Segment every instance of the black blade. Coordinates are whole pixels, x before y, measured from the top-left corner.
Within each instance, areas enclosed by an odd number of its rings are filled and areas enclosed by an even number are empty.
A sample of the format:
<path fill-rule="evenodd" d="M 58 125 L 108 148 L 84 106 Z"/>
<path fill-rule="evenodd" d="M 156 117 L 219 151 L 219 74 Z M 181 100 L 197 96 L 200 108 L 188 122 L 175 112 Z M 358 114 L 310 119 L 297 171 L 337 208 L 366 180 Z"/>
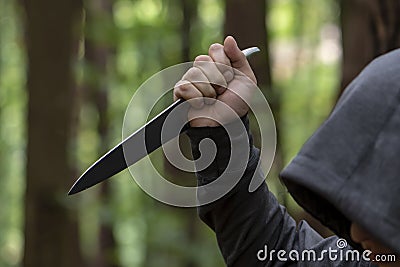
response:
<path fill-rule="evenodd" d="M 187 113 L 190 105 L 183 100 L 179 99 L 142 127 L 102 157 L 89 168 L 74 184 L 71 188 L 68 194 L 71 195 L 77 193 L 97 184 L 120 172 L 149 154 L 170 140 L 179 135 L 178 129 L 185 125 L 180 132 L 186 131 L 187 127 Z M 181 104 L 183 104 L 182 109 L 175 113 L 173 121 L 169 120 L 169 125 L 164 126 L 164 123 L 170 113 Z"/>

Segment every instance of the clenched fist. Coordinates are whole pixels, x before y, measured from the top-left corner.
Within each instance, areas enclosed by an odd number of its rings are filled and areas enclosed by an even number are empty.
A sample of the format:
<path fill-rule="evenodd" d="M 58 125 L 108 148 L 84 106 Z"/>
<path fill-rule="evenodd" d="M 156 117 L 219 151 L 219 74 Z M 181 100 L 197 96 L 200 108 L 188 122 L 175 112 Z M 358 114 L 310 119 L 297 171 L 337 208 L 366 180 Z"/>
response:
<path fill-rule="evenodd" d="M 247 104 L 250 100 L 256 87 L 256 78 L 245 56 L 238 47 L 234 38 L 229 36 L 224 40 L 224 45 L 218 44 L 214 44 L 210 46 L 208 55 L 203 55 L 197 56 L 192 67 L 185 73 L 180 81 L 175 85 L 174 92 L 174 99 L 182 98 L 189 101 L 191 105 L 188 116 L 191 127 L 214 126 L 219 126 L 220 122 L 226 123 L 234 119 L 235 115 L 225 106 L 228 105 L 240 117 L 244 115 L 248 112 L 249 108 Z"/>

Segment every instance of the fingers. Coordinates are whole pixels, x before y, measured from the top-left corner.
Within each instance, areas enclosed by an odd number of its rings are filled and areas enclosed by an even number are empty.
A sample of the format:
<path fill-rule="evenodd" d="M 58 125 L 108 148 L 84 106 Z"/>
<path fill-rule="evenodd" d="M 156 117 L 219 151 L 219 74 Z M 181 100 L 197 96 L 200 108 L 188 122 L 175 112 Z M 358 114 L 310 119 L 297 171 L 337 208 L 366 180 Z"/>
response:
<path fill-rule="evenodd" d="M 201 56 L 196 57 L 194 64 L 194 67 L 196 67 L 200 69 L 207 78 L 210 83 L 215 90 L 217 94 L 219 94 L 223 93 L 223 92 L 227 86 L 227 82 L 225 78 L 218 68 L 218 64 L 215 64 L 213 60 L 210 56 L 201 55 Z"/>
<path fill-rule="evenodd" d="M 203 97 L 202 93 L 191 83 L 188 81 L 181 80 L 175 85 L 174 92 L 174 100 L 176 100 L 180 98 L 187 100 L 191 100 L 190 102 L 191 106 L 197 109 L 201 109 L 202 108 L 204 104 Z"/>
<path fill-rule="evenodd" d="M 213 61 L 217 63 L 218 68 L 225 78 L 228 84 L 232 81 L 235 75 L 242 73 L 249 77 L 256 84 L 256 78 L 246 57 L 240 49 L 237 44 L 236 40 L 231 36 L 225 37 L 224 45 L 218 44 L 214 44 L 210 46 L 209 50 L 209 54 Z M 240 72 L 234 71 L 235 69 Z"/>
<path fill-rule="evenodd" d="M 256 80 L 254 74 L 245 56 L 239 48 L 234 38 L 229 36 L 224 40 L 224 45 L 218 44 L 211 45 L 209 49 L 209 55 L 203 55 L 196 57 L 193 66 L 183 76 L 181 81 L 177 83 L 174 89 L 174 99 L 181 98 L 187 100 L 197 98 L 190 102 L 194 108 L 201 109 L 206 104 L 213 104 L 218 94 L 218 98 L 222 97 L 228 87 L 235 93 L 246 96 L 252 92 L 248 88 L 253 86 L 246 83 L 251 82 L 248 77 L 256 84 Z M 237 103 L 238 105 L 248 109 L 248 107 L 242 103 Z M 229 103 L 231 97 L 227 93 L 227 103 Z M 238 110 L 240 114 L 243 112 Z"/>
<path fill-rule="evenodd" d="M 238 70 L 243 73 L 255 82 L 256 82 L 256 79 L 248 61 L 247 60 L 245 56 L 239 48 L 235 40 L 232 36 L 229 36 L 225 38 L 223 49 L 224 47 L 224 52 L 229 59 L 231 63 L 232 67 Z"/>
<path fill-rule="evenodd" d="M 192 67 L 184 74 L 183 79 L 184 80 L 189 81 L 201 92 L 204 97 L 212 98 L 216 98 L 216 93 L 210 82 L 209 78 L 202 72 L 200 68 L 196 67 Z"/>
<path fill-rule="evenodd" d="M 217 95 L 216 91 L 211 84 L 208 77 L 202 72 L 201 68 L 205 68 L 204 67 L 205 60 L 203 63 L 197 63 L 202 66 L 195 66 L 189 69 L 184 75 L 181 80 L 175 85 L 174 92 L 174 99 L 181 98 L 187 100 L 193 100 L 189 103 L 195 108 L 202 108 L 204 103 L 207 104 L 213 104 Z M 212 67 L 211 70 L 205 70 L 209 76 L 217 76 L 214 74 L 212 74 Z M 209 62 L 208 65 L 212 65 Z"/>
<path fill-rule="evenodd" d="M 230 60 L 227 56 L 224 51 L 224 47 L 220 44 L 216 43 L 217 44 L 212 44 L 209 49 L 209 55 L 212 59 L 213 61 L 217 63 L 216 65 L 220 72 L 224 77 L 227 83 L 229 83 L 234 77 L 233 69 L 232 69 Z"/>
<path fill-rule="evenodd" d="M 218 68 L 218 66 L 210 56 L 204 55 L 196 57 L 196 58 L 192 68 L 191 68 L 183 75 L 182 80 L 175 85 L 174 92 L 174 99 L 182 98 L 186 100 L 197 98 L 192 103 L 193 108 L 202 108 L 203 104 L 213 104 L 218 94 L 222 93 L 227 86 L 227 82 L 224 76 Z M 225 55 L 225 60 L 228 60 Z M 223 53 L 223 50 L 219 51 Z M 223 61 L 223 58 L 219 59 Z M 202 100 L 201 97 L 205 97 Z"/>

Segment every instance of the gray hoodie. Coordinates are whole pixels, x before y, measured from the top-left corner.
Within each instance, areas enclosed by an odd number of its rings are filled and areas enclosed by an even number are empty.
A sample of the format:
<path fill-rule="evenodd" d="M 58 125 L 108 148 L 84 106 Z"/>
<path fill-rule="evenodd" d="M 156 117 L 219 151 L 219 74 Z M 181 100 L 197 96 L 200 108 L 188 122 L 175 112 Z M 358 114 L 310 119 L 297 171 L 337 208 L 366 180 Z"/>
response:
<path fill-rule="evenodd" d="M 396 252 L 400 254 L 400 49 L 378 58 L 368 65 L 362 72 L 347 88 L 330 116 L 325 122 L 303 147 L 299 153 L 280 175 L 291 194 L 300 205 L 339 235 L 349 239 L 350 222 L 356 222 L 382 242 Z"/>
<path fill-rule="evenodd" d="M 309 212 L 334 231 L 338 235 L 324 239 L 304 221 L 297 224 L 269 191 L 265 182 L 253 193 L 248 192 L 248 185 L 253 176 L 264 177 L 258 168 L 259 150 L 253 146 L 247 117 L 233 123 L 244 123 L 248 132 L 228 137 L 223 127 L 189 129 L 188 134 L 191 140 L 193 157 L 200 157 L 199 144 L 205 137 L 214 140 L 218 150 L 214 162 L 207 168 L 197 173 L 199 185 L 207 184 L 220 176 L 226 167 L 230 154 L 230 147 L 242 143 L 247 137 L 250 142 L 250 153 L 241 160 L 247 161 L 247 169 L 236 186 L 222 198 L 210 204 L 202 206 L 198 209 L 200 218 L 215 231 L 219 246 L 227 266 L 374 266 L 370 262 L 362 258 L 363 251 L 350 239 L 350 222 L 356 222 L 370 232 L 374 234 L 376 238 L 399 254 L 400 252 L 400 164 L 398 156 L 400 152 L 400 50 L 396 50 L 375 60 L 350 84 L 327 120 L 309 140 L 295 158 L 281 173 L 281 178 L 296 201 Z M 315 253 L 317 257 L 301 257 L 303 252 Z M 349 255 L 359 252 L 359 258 L 351 258 Z M 350 244 L 343 247 L 344 238 Z"/>

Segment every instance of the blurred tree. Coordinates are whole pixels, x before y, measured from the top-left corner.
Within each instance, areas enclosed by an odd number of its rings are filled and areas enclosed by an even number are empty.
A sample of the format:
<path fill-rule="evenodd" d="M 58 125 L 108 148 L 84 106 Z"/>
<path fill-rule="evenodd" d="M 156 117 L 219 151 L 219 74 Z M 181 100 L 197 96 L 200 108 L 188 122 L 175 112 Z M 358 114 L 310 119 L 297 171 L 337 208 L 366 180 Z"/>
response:
<path fill-rule="evenodd" d="M 6 173 L 4 169 L 5 169 L 4 158 L 6 154 L 5 151 L 5 144 L 2 138 L 0 138 L 0 177 L 4 177 Z M 6 236 L 3 231 L 6 226 L 5 220 L 7 216 L 3 215 L 4 211 L 0 215 L 0 248 L 3 247 L 6 242 Z M 0 1 L 0 17 L 4 17 L 4 10 L 6 10 L 6 6 L 4 2 L 5 1 Z M 0 24 L 0 48 L 3 47 L 3 35 L 2 37 L 3 29 L 3 24 Z M 2 62 L 3 52 L 1 48 L 0 51 L 0 73 L 1 75 L 2 71 Z M 0 102 L 0 122 L 2 122 L 3 107 L 4 103 Z M 0 188 L 4 188 L 5 186 L 5 179 L 0 179 Z M 0 257 L 0 265 L 4 265 L 5 264 L 4 260 Z M 1 189 L 0 192 L 0 196 L 1 196 L 5 195 L 4 194 Z M 2 76 L 0 75 L 0 85 L 1 83 L 1 78 Z M 1 201 L 4 197 L 0 197 Z"/>
<path fill-rule="evenodd" d="M 197 11 L 198 0 L 186 1 L 188 0 L 180 0 L 180 3 L 183 17 L 181 25 L 181 40 L 182 52 L 181 56 L 182 58 L 182 62 L 187 62 L 191 61 L 190 54 L 190 50 L 192 46 L 191 43 L 191 30 L 195 21 L 197 20 L 197 15 L 198 9 Z"/>
<path fill-rule="evenodd" d="M 185 0 L 180 0 L 179 2 L 182 15 L 181 28 L 180 27 L 181 45 L 181 62 L 188 62 L 192 61 L 190 56 L 193 42 L 191 36 L 191 32 L 193 25 L 197 19 L 198 7 L 198 1 L 196 0 L 189 1 Z M 180 216 L 180 223 L 184 232 L 185 237 L 184 241 L 187 246 L 181 245 L 185 247 L 184 251 L 190 255 L 190 247 L 195 247 L 198 242 L 197 214 L 195 208 L 188 209 L 177 210 Z M 194 175 L 180 170 L 174 166 L 164 156 L 164 166 L 167 176 L 176 184 L 183 184 L 187 186 L 192 182 L 192 187 L 195 180 Z M 182 264 L 179 266 L 186 267 L 194 267 L 199 266 L 195 257 L 189 256 L 184 257 L 180 257 Z M 185 136 L 180 136 L 180 149 L 187 155 L 191 153 L 190 144 L 188 138 Z M 198 35 L 197 39 L 201 39 Z M 174 212 L 172 208 L 170 212 Z"/>
<path fill-rule="evenodd" d="M 252 46 L 258 46 L 261 51 L 253 56 L 251 60 L 253 69 L 256 75 L 259 88 L 262 90 L 270 105 L 274 115 L 277 132 L 277 143 L 275 157 L 271 175 L 275 180 L 283 166 L 283 158 L 281 146 L 280 130 L 280 98 L 277 92 L 273 90 L 270 65 L 269 46 L 269 42 L 266 23 L 267 11 L 267 0 L 256 0 L 252 1 L 240 0 L 226 0 L 225 5 L 225 35 L 231 35 L 235 37 L 238 43 L 239 47 L 244 48 Z M 256 145 L 260 144 L 257 133 L 253 133 L 255 138 L 254 139 Z M 284 203 L 287 199 L 280 194 L 279 200 Z"/>
<path fill-rule="evenodd" d="M 74 86 L 72 67 L 77 50 L 82 3 L 80 0 L 70 0 L 58 1 L 44 0 L 38 1 L 22 0 L 26 17 L 25 21 L 28 68 L 27 83 L 28 97 L 28 129 L 25 210 L 25 241 L 23 265 L 30 266 L 53 267 L 82 266 L 79 248 L 77 223 L 75 210 L 68 209 L 65 203 L 66 191 L 72 181 L 72 161 L 69 151 L 71 139 L 71 132 L 74 127 L 72 117 L 75 102 L 73 90 Z"/>
<path fill-rule="evenodd" d="M 243 0 L 226 0 L 225 5 L 225 18 L 224 31 L 226 36 L 231 35 L 235 37 L 240 48 L 246 48 L 252 46 L 258 46 L 261 51 L 253 56 L 251 60 L 252 66 L 257 78 L 258 85 L 271 104 L 276 120 L 278 120 L 279 108 L 279 101 L 272 89 L 271 73 L 270 66 L 269 54 L 268 37 L 266 25 L 266 12 L 267 8 L 266 4 L 267 0 L 256 0 L 251 2 Z"/>
<path fill-rule="evenodd" d="M 262 50 L 253 56 L 252 57 L 252 65 L 257 77 L 259 86 L 264 89 L 267 97 L 271 97 L 271 74 L 269 62 L 269 55 L 268 38 L 266 24 L 266 12 L 267 8 L 266 4 L 267 0 L 256 0 L 252 1 L 238 0 L 225 0 L 225 18 L 224 31 L 226 36 L 231 35 L 235 37 L 240 47 L 245 48 L 252 46 L 257 46 Z"/>
<path fill-rule="evenodd" d="M 107 152 L 109 148 L 109 120 L 108 111 L 109 107 L 108 94 L 108 87 L 107 76 L 108 68 L 112 62 L 115 52 L 112 46 L 109 34 L 112 29 L 112 8 L 113 0 L 100 0 L 96 1 L 85 1 L 86 18 L 85 41 L 85 60 L 86 66 L 85 71 L 85 88 L 87 104 L 93 104 L 98 115 L 97 132 L 99 137 L 98 156 L 100 156 Z M 111 212 L 106 212 L 100 212 L 100 224 L 98 238 L 98 246 L 94 266 L 101 267 L 115 267 L 119 266 L 116 243 L 113 232 L 113 217 L 103 215 Z M 100 196 L 101 202 L 100 211 L 110 210 L 111 198 L 111 190 L 108 179 L 100 184 Z"/>
<path fill-rule="evenodd" d="M 0 204 L 0 266 L 8 267 L 15 266 L 22 261 L 23 241 L 22 219 L 23 213 L 23 202 L 21 196 L 25 189 L 24 167 L 26 163 L 25 159 L 24 150 L 26 145 L 25 130 L 26 91 L 25 88 L 25 71 L 23 54 L 21 42 L 21 24 L 19 20 L 20 3 L 12 1 L 0 0 L 0 99 Z"/>
<path fill-rule="evenodd" d="M 343 47 L 342 78 L 340 93 L 345 88 L 372 59 L 376 57 L 400 46 L 400 1 L 396 0 L 340 0 L 341 10 L 342 43 Z"/>

